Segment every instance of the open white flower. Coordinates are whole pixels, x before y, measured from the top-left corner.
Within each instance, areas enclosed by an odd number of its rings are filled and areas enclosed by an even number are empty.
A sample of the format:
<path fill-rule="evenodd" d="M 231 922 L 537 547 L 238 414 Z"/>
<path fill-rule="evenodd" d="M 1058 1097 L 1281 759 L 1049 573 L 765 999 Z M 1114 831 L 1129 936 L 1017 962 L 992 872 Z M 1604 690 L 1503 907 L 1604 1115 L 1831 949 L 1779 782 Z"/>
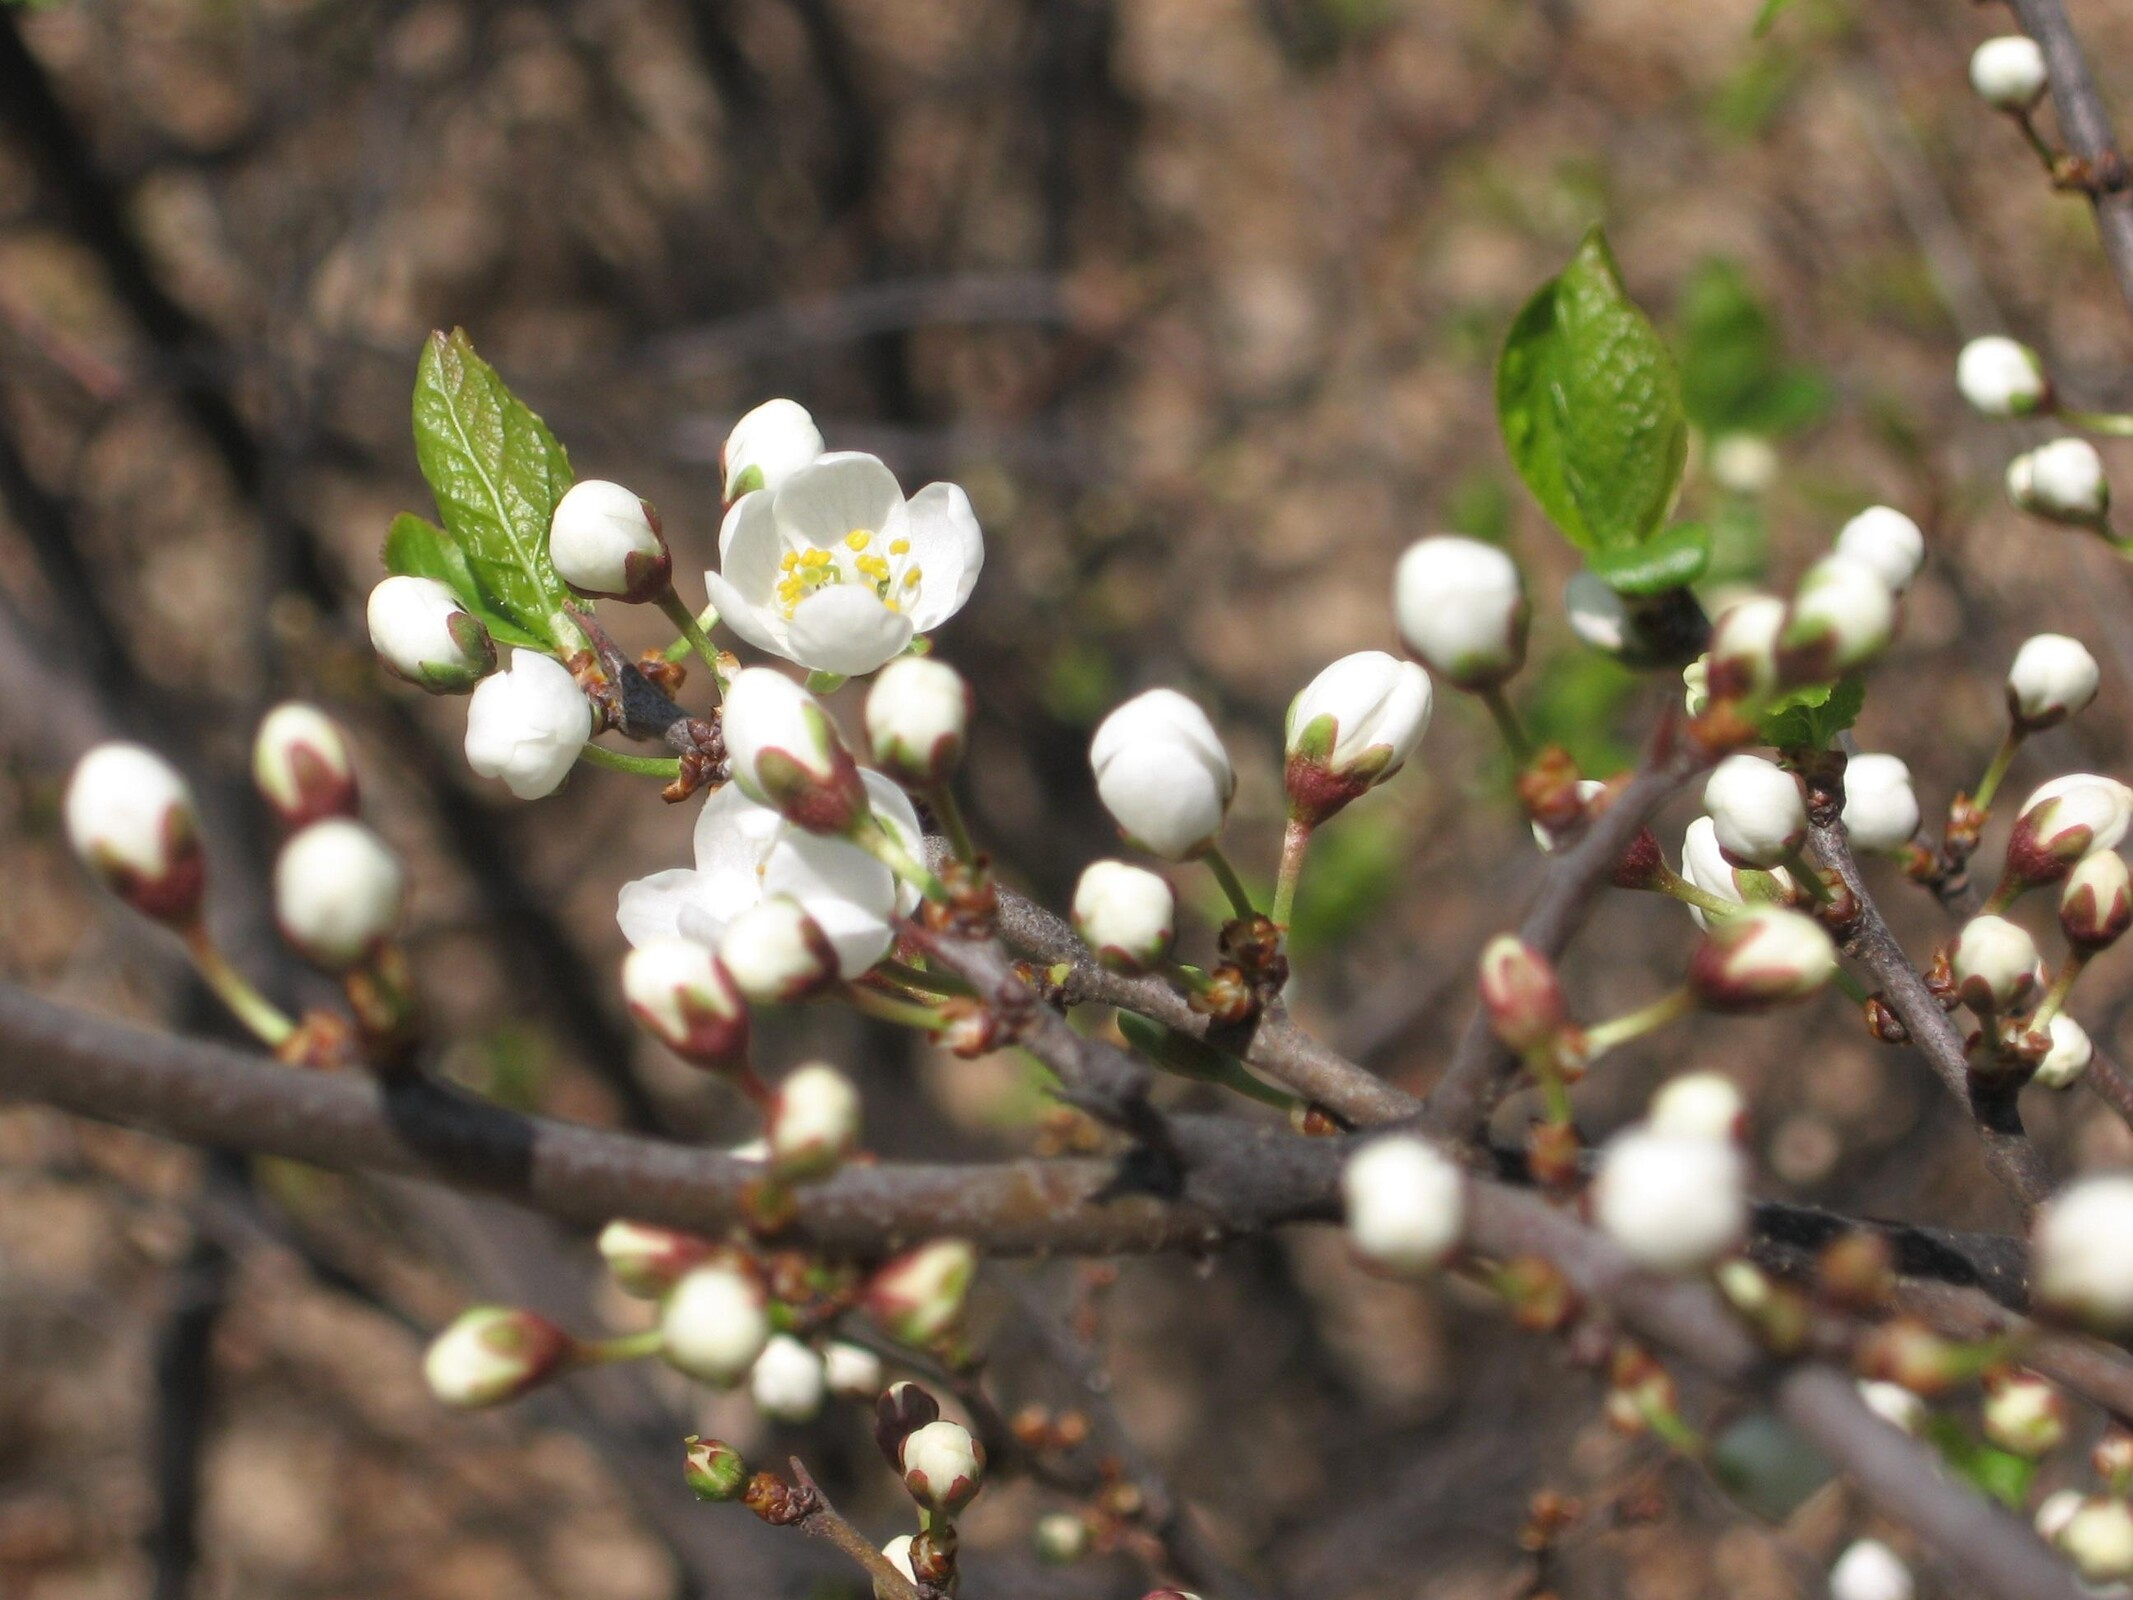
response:
<path fill-rule="evenodd" d="M 786 823 L 775 810 L 754 803 L 730 783 L 708 797 L 695 828 L 695 869 L 670 869 L 626 884 L 621 891 L 617 921 L 633 946 L 664 936 L 680 935 L 717 949 L 733 919 L 769 897 L 783 895 L 797 901 L 837 951 L 841 974 L 854 978 L 880 960 L 892 944 L 891 922 L 915 908 L 917 896 L 863 849 L 842 839 L 811 834 Z M 868 771 L 862 775 L 876 818 L 914 855 L 923 847 L 920 827 L 911 803 L 892 781 Z"/>
<path fill-rule="evenodd" d="M 893 474 L 878 458 L 858 452 L 832 452 L 792 471 L 777 488 L 744 493 L 728 511 L 720 535 L 720 571 L 706 574 L 707 593 L 724 621 L 748 643 L 813 670 L 850 675 L 870 673 L 955 614 L 967 600 L 983 564 L 983 536 L 966 494 L 954 484 L 931 483 L 907 501 Z"/>

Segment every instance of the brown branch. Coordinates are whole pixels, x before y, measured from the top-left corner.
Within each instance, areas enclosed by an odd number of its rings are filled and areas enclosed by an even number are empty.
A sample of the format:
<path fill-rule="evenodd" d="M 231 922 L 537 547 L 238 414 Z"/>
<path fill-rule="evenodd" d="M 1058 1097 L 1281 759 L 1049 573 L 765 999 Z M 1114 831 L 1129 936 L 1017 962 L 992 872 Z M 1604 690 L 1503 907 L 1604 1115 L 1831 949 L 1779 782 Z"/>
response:
<path fill-rule="evenodd" d="M 920 1590 L 891 1563 L 885 1554 L 853 1526 L 835 1508 L 804 1465 L 797 1457 L 789 1459 L 795 1481 L 811 1503 L 805 1513 L 790 1525 L 837 1548 L 868 1573 L 876 1596 L 888 1600 L 923 1600 Z"/>
<path fill-rule="evenodd" d="M 2103 247 L 2127 304 L 2133 305 L 2133 186 L 2129 186 L 2126 161 L 2117 147 L 2110 121 L 2079 41 L 2069 21 L 2062 0 L 2012 0 L 2022 25 L 2044 52 L 2056 116 L 2070 152 L 2095 182 L 2089 191 Z"/>

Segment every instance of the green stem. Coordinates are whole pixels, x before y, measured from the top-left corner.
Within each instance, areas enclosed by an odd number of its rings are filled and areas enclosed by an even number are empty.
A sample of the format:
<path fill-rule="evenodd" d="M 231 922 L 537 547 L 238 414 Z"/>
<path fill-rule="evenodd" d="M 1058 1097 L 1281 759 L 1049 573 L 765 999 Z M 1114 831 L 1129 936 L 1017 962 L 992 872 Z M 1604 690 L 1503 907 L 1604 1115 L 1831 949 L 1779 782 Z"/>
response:
<path fill-rule="evenodd" d="M 1530 760 L 1532 752 L 1530 741 L 1515 711 L 1506 697 L 1500 684 L 1490 684 L 1476 692 L 1492 716 L 1517 766 L 1522 769 Z"/>
<path fill-rule="evenodd" d="M 2010 874 L 1999 883 L 1980 911 L 1980 915 L 2003 915 L 2020 897 L 2028 886 Z"/>
<path fill-rule="evenodd" d="M 948 840 L 957 859 L 966 864 L 975 864 L 978 858 L 976 849 L 965 819 L 948 782 L 944 781 L 926 791 L 924 796 Z"/>
<path fill-rule="evenodd" d="M 1708 915 L 1726 917 L 1737 914 L 1745 908 L 1741 903 L 1730 901 L 1700 888 L 1670 868 L 1660 867 L 1651 886 L 1654 890 L 1703 911 Z"/>
<path fill-rule="evenodd" d="M 1971 797 L 1972 804 L 1981 812 L 1989 809 L 1993 798 L 2010 767 L 2027 733 L 2020 726 L 2011 726 Z"/>
<path fill-rule="evenodd" d="M 1839 966 L 1835 972 L 1832 981 L 1846 997 L 1856 1004 L 1864 1006 L 1870 998 L 1869 992 L 1850 972 Z"/>
<path fill-rule="evenodd" d="M 903 881 L 918 889 L 926 899 L 941 902 L 948 898 L 948 891 L 935 874 L 909 852 L 891 832 L 869 813 L 852 836 L 852 841 L 873 855 Z"/>
<path fill-rule="evenodd" d="M 708 637 L 704 627 L 683 603 L 670 583 L 656 601 L 661 610 L 677 627 L 686 643 L 709 669 L 720 692 L 724 692 L 726 684 L 717 650 Z M 716 613 L 708 608 L 706 613 L 716 620 Z M 668 659 L 676 659 L 670 650 Z"/>
<path fill-rule="evenodd" d="M 1832 893 L 1819 870 L 1806 859 L 1799 847 L 1795 846 L 1785 854 L 1783 863 L 1789 870 L 1795 882 L 1816 902 L 1826 904 L 1832 900 Z"/>
<path fill-rule="evenodd" d="M 2063 421 L 2075 427 L 2108 436 L 2133 437 L 2133 414 L 2101 412 L 2064 408 L 2057 408 L 2056 415 Z"/>
<path fill-rule="evenodd" d="M 2074 985 L 2090 958 L 2087 952 L 2071 951 L 2041 1002 L 2026 1025 L 2026 1031 L 2034 1032 L 2047 1030 L 2051 1022 L 2063 1007 Z"/>
<path fill-rule="evenodd" d="M 679 758 L 661 758 L 630 755 L 588 742 L 580 748 L 579 759 L 590 765 L 620 772 L 673 779 L 680 775 L 681 765 Z"/>
<path fill-rule="evenodd" d="M 2056 180 L 2059 174 L 2061 156 L 2036 128 L 2031 112 L 2026 109 L 2014 109 L 2009 112 L 2032 151 L 2038 156 L 2048 175 Z"/>
<path fill-rule="evenodd" d="M 949 1025 L 949 1019 L 937 1008 L 908 1001 L 856 984 L 845 984 L 841 990 L 842 997 L 863 1015 L 930 1033 L 942 1033 Z"/>
<path fill-rule="evenodd" d="M 576 1367 L 598 1366 L 642 1359 L 659 1354 L 663 1346 L 663 1334 L 659 1328 L 598 1339 L 574 1341 L 569 1363 Z"/>
<path fill-rule="evenodd" d="M 1676 1410 L 1653 1399 L 1646 1399 L 1640 1403 L 1639 1409 L 1647 1425 L 1655 1436 L 1678 1453 L 1692 1460 L 1702 1460 L 1706 1447 L 1701 1436 Z"/>
<path fill-rule="evenodd" d="M 1313 823 L 1293 816 L 1287 822 L 1271 911 L 1271 920 L 1282 929 L 1288 928 L 1293 920 L 1293 910 L 1307 851 L 1313 832 Z"/>
<path fill-rule="evenodd" d="M 1588 1060 L 1596 1059 L 1607 1050 L 1692 1014 L 1697 1008 L 1695 997 L 1688 988 L 1684 987 L 1670 992 L 1642 1008 L 1585 1030 Z"/>
<path fill-rule="evenodd" d="M 869 969 L 870 975 L 886 978 L 906 988 L 942 996 L 971 993 L 970 985 L 950 974 L 917 968 L 891 958 L 885 958 Z"/>
<path fill-rule="evenodd" d="M 196 924 L 184 933 L 187 950 L 202 979 L 245 1028 L 269 1048 L 278 1050 L 295 1032 L 295 1023 L 251 984 L 226 958 L 202 924 Z"/>
<path fill-rule="evenodd" d="M 1249 920 L 1259 915 L 1234 867 L 1218 845 L 1210 845 L 1203 853 L 1201 857 L 1221 886 L 1238 918 Z"/>

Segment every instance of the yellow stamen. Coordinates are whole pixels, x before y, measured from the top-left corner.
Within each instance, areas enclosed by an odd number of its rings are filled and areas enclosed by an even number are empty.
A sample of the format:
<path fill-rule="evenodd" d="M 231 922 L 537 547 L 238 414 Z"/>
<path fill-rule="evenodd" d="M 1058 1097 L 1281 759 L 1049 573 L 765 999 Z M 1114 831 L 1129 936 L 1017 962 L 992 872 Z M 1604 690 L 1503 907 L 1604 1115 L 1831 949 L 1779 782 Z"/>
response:
<path fill-rule="evenodd" d="M 867 530 L 856 529 L 848 533 L 844 541 L 848 549 L 855 553 L 864 551 L 871 542 L 872 534 Z"/>
<path fill-rule="evenodd" d="M 796 552 L 788 550 L 781 558 L 780 565 L 780 571 L 791 572 L 798 564 L 799 558 Z"/>
<path fill-rule="evenodd" d="M 903 574 L 902 585 L 907 588 L 915 587 L 920 583 L 922 575 L 922 569 L 914 565 Z"/>
<path fill-rule="evenodd" d="M 899 538 L 891 541 L 889 548 L 892 555 L 900 556 L 908 553 L 910 549 L 910 540 L 903 538 Z"/>
<path fill-rule="evenodd" d="M 807 568 L 816 569 L 827 567 L 832 561 L 831 553 L 825 549 L 811 548 L 800 557 L 800 566 Z"/>

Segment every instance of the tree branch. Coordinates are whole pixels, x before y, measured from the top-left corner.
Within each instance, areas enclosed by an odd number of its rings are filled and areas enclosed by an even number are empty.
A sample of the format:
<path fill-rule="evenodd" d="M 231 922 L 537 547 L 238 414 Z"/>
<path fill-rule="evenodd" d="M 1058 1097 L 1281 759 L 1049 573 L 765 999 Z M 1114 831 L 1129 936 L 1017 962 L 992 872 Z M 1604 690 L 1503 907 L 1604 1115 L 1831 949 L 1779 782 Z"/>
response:
<path fill-rule="evenodd" d="M 2096 182 L 2090 194 L 2105 253 L 2128 305 L 2133 307 L 2133 187 L 2129 187 L 2125 160 L 2117 147 L 2109 117 L 2061 0 L 2012 0 L 2023 28 L 2038 43 L 2046 58 L 2053 104 L 2068 147 Z"/>

